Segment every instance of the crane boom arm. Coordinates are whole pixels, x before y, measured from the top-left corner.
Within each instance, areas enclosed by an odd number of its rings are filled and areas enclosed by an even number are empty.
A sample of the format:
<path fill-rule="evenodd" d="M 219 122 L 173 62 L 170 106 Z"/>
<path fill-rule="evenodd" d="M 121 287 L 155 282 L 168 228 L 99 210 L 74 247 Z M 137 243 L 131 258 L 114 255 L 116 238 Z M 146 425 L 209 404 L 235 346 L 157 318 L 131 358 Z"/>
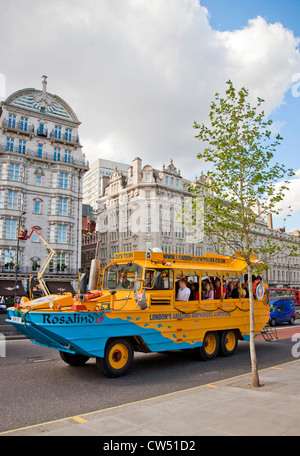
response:
<path fill-rule="evenodd" d="M 43 279 L 43 275 L 45 271 L 56 252 L 55 251 L 46 241 L 43 237 L 38 231 L 35 227 L 32 227 L 30 232 L 28 235 L 23 233 L 24 234 L 21 233 L 18 237 L 23 240 L 31 239 L 30 238 L 34 231 L 43 242 L 46 247 L 49 251 L 49 254 L 46 259 L 44 263 L 38 272 L 37 277 L 37 278 L 42 289 L 45 295 L 49 295 L 50 293 Z"/>

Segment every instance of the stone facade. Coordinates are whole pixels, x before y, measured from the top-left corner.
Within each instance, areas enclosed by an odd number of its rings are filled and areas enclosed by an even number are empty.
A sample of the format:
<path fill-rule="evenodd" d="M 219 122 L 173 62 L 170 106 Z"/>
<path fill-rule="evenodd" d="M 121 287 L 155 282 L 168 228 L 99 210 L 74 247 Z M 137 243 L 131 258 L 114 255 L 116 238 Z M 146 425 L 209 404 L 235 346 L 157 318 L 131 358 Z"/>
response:
<path fill-rule="evenodd" d="M 83 203 L 87 205 L 91 205 L 95 211 L 97 207 L 97 201 L 100 196 L 103 192 L 103 185 L 108 181 L 110 177 L 116 170 L 126 175 L 128 170 L 129 165 L 109 160 L 98 158 L 95 162 L 91 164 L 90 168 L 84 176 L 83 179 Z M 100 179 L 103 177 L 105 179 Z"/>
<path fill-rule="evenodd" d="M 189 187 L 197 185 L 203 192 L 207 191 L 207 182 L 202 174 L 192 182 L 182 177 L 180 171 L 174 165 L 172 159 L 168 166 L 163 165 L 162 169 L 158 170 L 149 165 L 143 167 L 141 158 L 135 158 L 126 175 L 116 170 L 110 177 L 102 177 L 101 188 L 103 189 L 98 202 L 97 221 L 97 241 L 101 242 L 98 249 L 102 267 L 107 265 L 116 252 L 136 250 L 143 251 L 157 247 L 166 252 L 195 255 L 203 255 L 207 253 L 212 253 L 212 249 L 205 240 L 201 224 L 196 219 L 193 225 L 186 222 L 182 215 L 182 208 L 184 204 L 186 213 L 192 199 Z M 290 257 L 280 254 L 273 260 L 268 276 L 270 286 L 289 286 L 300 287 L 300 259 Z M 300 247 L 300 241 L 299 232 L 287 233 L 282 230 L 274 230 L 270 220 L 266 221 L 261 217 L 254 231 L 258 234 L 258 244 L 262 243 L 262 238 L 271 234 L 274 240 L 280 244 L 286 242 L 291 242 Z M 201 220 L 202 208 L 200 204 L 196 211 L 200 210 L 198 220 Z"/>
<path fill-rule="evenodd" d="M 34 226 L 57 253 L 46 272 L 51 275 L 60 274 L 78 274 L 81 261 L 82 176 L 88 169 L 88 164 L 83 153 L 78 134 L 79 120 L 70 106 L 60 97 L 47 92 L 47 77 L 43 76 L 41 90 L 30 88 L 17 91 L 1 103 L 0 116 L 0 258 L 2 273 L 8 273 L 15 269 L 18 248 L 19 274 L 25 278 L 28 273 L 35 272 L 45 260 L 48 253 L 40 238 L 35 235 L 26 241 L 16 239 L 19 226 L 23 225 L 29 230 Z"/>

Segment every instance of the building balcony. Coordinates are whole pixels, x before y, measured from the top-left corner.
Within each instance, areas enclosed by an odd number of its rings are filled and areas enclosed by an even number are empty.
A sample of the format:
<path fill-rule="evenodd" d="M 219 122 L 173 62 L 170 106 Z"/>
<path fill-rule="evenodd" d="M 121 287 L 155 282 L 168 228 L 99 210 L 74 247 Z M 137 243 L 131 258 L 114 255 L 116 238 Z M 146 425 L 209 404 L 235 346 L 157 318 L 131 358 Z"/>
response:
<path fill-rule="evenodd" d="M 55 141 L 66 144 L 79 144 L 79 136 L 77 135 L 71 135 L 68 133 L 58 133 L 54 130 L 53 129 L 50 133 L 50 138 L 54 140 Z"/>
<path fill-rule="evenodd" d="M 65 156 L 63 150 L 59 155 L 52 152 L 46 152 L 38 150 L 34 150 L 30 149 L 25 146 L 21 145 L 11 146 L 11 144 L 7 144 L 2 142 L 0 145 L 0 155 L 5 153 L 16 154 L 20 154 L 26 157 L 31 158 L 35 158 L 38 160 L 56 162 L 68 164 L 73 165 L 77 167 L 89 169 L 89 164 L 85 157 L 79 158 L 75 158 L 72 156 Z"/>
<path fill-rule="evenodd" d="M 56 270 L 52 269 L 52 270 L 48 269 L 46 272 L 46 275 L 52 275 L 50 274 L 62 276 L 69 275 L 76 275 L 76 270 L 67 266 L 63 267 L 65 268 L 60 267 L 61 270 L 56 269 Z M 22 266 L 18 268 L 18 275 L 22 275 L 37 274 L 39 268 L 30 266 Z M 15 274 L 16 270 L 16 268 L 15 264 L 11 261 L 11 262 L 4 264 L 0 266 L 0 272 L 3 273 L 11 273 Z"/>
<path fill-rule="evenodd" d="M 34 125 L 28 123 L 23 121 L 12 121 L 7 119 L 3 119 L 2 124 L 2 128 L 3 128 L 7 131 L 11 131 L 16 132 L 27 135 L 33 135 L 34 133 Z"/>
<path fill-rule="evenodd" d="M 44 137 L 48 137 L 48 129 L 43 126 L 45 125 L 40 125 L 37 129 L 36 134 L 38 135 L 36 136 Z"/>

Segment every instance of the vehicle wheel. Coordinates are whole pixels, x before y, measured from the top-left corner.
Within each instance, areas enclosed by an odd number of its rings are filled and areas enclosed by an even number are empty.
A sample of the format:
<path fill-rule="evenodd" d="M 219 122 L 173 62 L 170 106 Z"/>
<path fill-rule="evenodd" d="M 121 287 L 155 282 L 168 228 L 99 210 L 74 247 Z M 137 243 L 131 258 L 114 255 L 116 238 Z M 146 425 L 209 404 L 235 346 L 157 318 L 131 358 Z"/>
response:
<path fill-rule="evenodd" d="M 270 326 L 273 326 L 273 328 L 276 324 L 276 320 L 277 319 L 273 318 L 272 319 L 270 322 Z"/>
<path fill-rule="evenodd" d="M 134 353 L 132 345 L 130 341 L 126 339 L 116 339 L 109 342 L 106 347 L 105 350 L 104 358 L 96 358 L 96 362 L 98 369 L 102 371 L 106 376 L 111 378 L 118 377 L 126 374 L 130 368 L 132 363 Z"/>
<path fill-rule="evenodd" d="M 64 362 L 72 366 L 81 366 L 85 364 L 89 359 L 89 358 L 90 357 L 79 354 L 74 354 L 62 351 L 59 351 L 61 357 Z"/>
<path fill-rule="evenodd" d="M 238 339 L 237 334 L 235 330 L 227 330 L 222 332 L 220 343 L 220 354 L 227 357 L 232 355 L 236 352 L 238 345 Z"/>
<path fill-rule="evenodd" d="M 207 332 L 205 335 L 202 346 L 195 349 L 197 356 L 201 359 L 207 361 L 205 360 L 210 360 L 214 359 L 217 355 L 219 350 L 220 341 L 219 340 L 219 336 L 217 332 Z"/>
<path fill-rule="evenodd" d="M 295 318 L 293 317 L 291 317 L 289 324 L 292 325 L 295 323 Z"/>

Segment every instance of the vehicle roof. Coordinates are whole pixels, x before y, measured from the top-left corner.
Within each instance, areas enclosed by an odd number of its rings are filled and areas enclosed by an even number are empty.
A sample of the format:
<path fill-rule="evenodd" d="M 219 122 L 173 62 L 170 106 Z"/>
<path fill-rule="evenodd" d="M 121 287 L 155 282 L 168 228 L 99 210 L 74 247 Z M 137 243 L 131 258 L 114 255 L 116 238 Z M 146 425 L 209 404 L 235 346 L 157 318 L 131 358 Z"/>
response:
<path fill-rule="evenodd" d="M 153 252 L 134 251 L 130 252 L 126 252 L 116 253 L 114 256 L 114 262 L 118 263 L 135 262 L 139 263 L 142 266 L 146 265 L 147 268 L 156 267 L 172 267 L 175 269 L 204 271 L 203 272 L 215 271 L 224 272 L 235 272 L 242 273 L 246 271 L 247 265 L 244 260 L 235 255 L 235 257 L 212 254 L 207 254 L 203 256 L 158 252 Z"/>
<path fill-rule="evenodd" d="M 272 304 L 281 303 L 289 303 L 294 304 L 294 301 L 293 300 L 277 299 L 273 299 L 275 300 L 270 300 L 271 305 Z"/>

